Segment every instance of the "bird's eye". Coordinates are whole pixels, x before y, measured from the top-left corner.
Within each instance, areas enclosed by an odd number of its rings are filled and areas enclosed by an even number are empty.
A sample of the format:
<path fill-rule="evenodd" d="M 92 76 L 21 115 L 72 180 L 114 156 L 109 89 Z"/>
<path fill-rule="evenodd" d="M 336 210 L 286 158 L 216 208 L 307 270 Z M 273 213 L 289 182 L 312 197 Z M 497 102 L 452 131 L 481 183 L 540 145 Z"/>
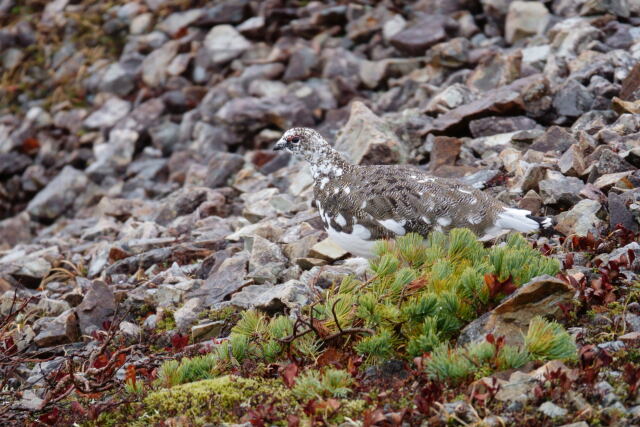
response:
<path fill-rule="evenodd" d="M 291 142 L 295 144 L 299 143 L 300 142 L 300 138 L 298 137 L 293 137 L 292 139 L 291 137 Z"/>

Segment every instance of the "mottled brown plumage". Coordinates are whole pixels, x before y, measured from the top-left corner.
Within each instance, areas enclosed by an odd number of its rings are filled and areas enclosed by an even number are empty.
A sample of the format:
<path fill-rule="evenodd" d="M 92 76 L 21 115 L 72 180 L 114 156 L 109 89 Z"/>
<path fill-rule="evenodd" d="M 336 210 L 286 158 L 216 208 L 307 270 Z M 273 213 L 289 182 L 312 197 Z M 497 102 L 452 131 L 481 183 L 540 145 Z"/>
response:
<path fill-rule="evenodd" d="M 286 132 L 274 148 L 285 149 L 300 155 L 310 163 L 314 182 L 314 199 L 329 236 L 345 249 L 358 256 L 371 256 L 375 240 L 393 238 L 413 231 L 424 236 L 434 230 L 447 231 L 453 228 L 464 227 L 469 228 L 485 240 L 492 239 L 506 230 L 515 230 L 525 232 L 539 230 L 541 222 L 546 227 L 551 225 L 550 219 L 532 217 L 529 211 L 508 208 L 502 203 L 481 191 L 452 180 L 433 177 L 412 166 L 385 165 L 361 166 L 349 164 L 315 130 L 304 128 L 295 128 Z"/>

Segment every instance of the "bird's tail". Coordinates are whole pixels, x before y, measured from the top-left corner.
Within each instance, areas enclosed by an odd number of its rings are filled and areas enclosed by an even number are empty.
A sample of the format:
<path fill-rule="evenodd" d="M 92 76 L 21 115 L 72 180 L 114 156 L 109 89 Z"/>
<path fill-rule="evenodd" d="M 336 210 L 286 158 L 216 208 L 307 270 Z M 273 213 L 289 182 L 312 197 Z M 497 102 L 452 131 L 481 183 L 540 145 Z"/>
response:
<path fill-rule="evenodd" d="M 552 217 L 542 217 L 531 215 L 530 211 L 522 209 L 505 208 L 503 212 L 499 213 L 497 218 L 496 225 L 501 228 L 523 232 L 531 232 L 543 230 L 553 227 L 554 223 Z"/>

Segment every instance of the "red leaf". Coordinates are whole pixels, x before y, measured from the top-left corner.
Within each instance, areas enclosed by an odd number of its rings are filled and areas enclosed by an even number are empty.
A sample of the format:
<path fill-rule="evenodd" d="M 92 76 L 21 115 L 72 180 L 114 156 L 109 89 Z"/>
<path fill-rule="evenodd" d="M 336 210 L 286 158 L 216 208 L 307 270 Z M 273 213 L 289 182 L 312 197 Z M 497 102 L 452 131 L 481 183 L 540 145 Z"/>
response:
<path fill-rule="evenodd" d="M 87 411 L 78 401 L 75 401 L 71 402 L 71 408 L 74 413 L 85 416 L 87 415 Z"/>
<path fill-rule="evenodd" d="M 297 365 L 293 363 L 291 363 L 282 368 L 281 369 L 281 375 L 286 386 L 290 388 L 295 385 L 295 379 L 298 375 L 299 369 Z"/>
<path fill-rule="evenodd" d="M 22 151 L 27 154 L 33 154 L 37 152 L 41 146 L 39 140 L 35 138 L 31 137 L 25 139 L 22 143 Z"/>
<path fill-rule="evenodd" d="M 382 410 L 378 408 L 379 409 L 365 411 L 364 416 L 364 427 L 371 427 L 385 420 L 384 414 Z"/>
<path fill-rule="evenodd" d="M 59 417 L 60 412 L 57 407 L 53 409 L 53 410 L 40 416 L 39 419 L 42 423 L 49 425 L 54 425 L 57 421 Z"/>
<path fill-rule="evenodd" d="M 107 366 L 107 365 L 109 361 L 109 357 L 103 353 L 98 356 L 94 362 L 93 367 L 98 369 Z"/>
<path fill-rule="evenodd" d="M 189 341 L 189 336 L 187 335 L 176 334 L 172 336 L 171 341 L 174 351 L 178 352 L 188 345 Z"/>
<path fill-rule="evenodd" d="M 136 385 L 136 369 L 134 365 L 128 365 L 126 369 L 125 376 L 125 383 L 129 383 L 134 386 Z"/>
<path fill-rule="evenodd" d="M 299 427 L 300 423 L 300 419 L 298 416 L 291 414 L 287 416 L 288 427 Z"/>

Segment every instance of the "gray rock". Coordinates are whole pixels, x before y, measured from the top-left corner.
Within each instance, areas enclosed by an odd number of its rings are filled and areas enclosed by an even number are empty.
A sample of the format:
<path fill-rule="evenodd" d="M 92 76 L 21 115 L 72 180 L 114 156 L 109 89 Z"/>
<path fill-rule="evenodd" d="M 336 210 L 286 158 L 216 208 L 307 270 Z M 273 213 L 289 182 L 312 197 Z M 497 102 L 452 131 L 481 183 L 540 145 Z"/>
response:
<path fill-rule="evenodd" d="M 231 257 L 226 259 L 221 263 L 220 267 L 209 275 L 202 286 L 198 290 L 187 293 L 187 296 L 194 297 L 203 297 L 206 306 L 210 306 L 214 304 L 222 301 L 228 296 L 236 292 L 251 282 L 245 279 L 250 254 L 246 251 L 242 251 Z"/>
<path fill-rule="evenodd" d="M 586 0 L 582 5 L 580 11 L 580 15 L 586 16 L 609 13 L 620 17 L 627 18 L 630 16 L 630 10 L 629 6 L 634 0 Z"/>
<path fill-rule="evenodd" d="M 579 192 L 586 186 L 580 179 L 573 177 L 566 177 L 559 173 L 554 171 L 548 171 L 546 179 L 539 182 L 540 195 L 541 195 L 545 204 L 554 204 L 558 203 L 569 204 L 574 204 L 580 200 Z"/>
<path fill-rule="evenodd" d="M 142 329 L 137 325 L 127 321 L 122 321 L 119 325 L 119 329 L 123 334 L 131 339 L 136 340 L 140 339 L 142 335 Z"/>
<path fill-rule="evenodd" d="M 469 128 L 473 137 L 475 138 L 524 130 L 536 129 L 539 125 L 531 118 L 524 116 L 501 117 L 493 116 L 487 117 L 469 121 Z"/>
<path fill-rule="evenodd" d="M 8 249 L 15 246 L 20 243 L 27 242 L 32 237 L 31 226 L 32 226 L 28 212 L 22 212 L 15 216 L 1 220 L 0 221 L 0 246 L 0 250 L 4 249 Z"/>
<path fill-rule="evenodd" d="M 117 175 L 124 171 L 133 159 L 135 149 L 135 145 L 140 135 L 137 131 L 130 129 L 113 129 L 109 134 L 109 141 L 103 144 L 98 144 L 94 145 L 94 152 L 95 160 L 86 170 L 87 173 L 94 181 L 101 182 L 105 177 Z"/>
<path fill-rule="evenodd" d="M 423 109 L 424 113 L 444 113 L 475 100 L 475 96 L 468 86 L 458 83 L 446 87 L 446 88 L 432 97 Z"/>
<path fill-rule="evenodd" d="M 131 107 L 131 103 L 116 97 L 114 97 L 107 100 L 100 108 L 89 115 L 83 122 L 84 126 L 88 128 L 99 128 L 112 127 L 127 115 L 130 111 Z"/>
<path fill-rule="evenodd" d="M 174 317 L 178 330 L 183 331 L 189 330 L 194 322 L 198 319 L 198 314 L 205 309 L 204 302 L 201 298 L 191 298 L 185 302 L 183 306 L 174 312 Z"/>
<path fill-rule="evenodd" d="M 473 321 L 462 330 L 458 340 L 459 344 L 475 343 L 484 340 L 487 334 L 491 333 L 495 336 L 505 336 L 507 343 L 513 345 L 522 345 L 525 333 L 528 329 L 531 319 L 538 315 L 558 317 L 561 313 L 558 304 L 567 304 L 573 299 L 574 289 L 566 283 L 554 277 L 544 275 L 535 278 L 520 287 L 512 294 L 507 297 L 495 308 Z"/>
<path fill-rule="evenodd" d="M 560 213 L 556 218 L 557 224 L 556 229 L 566 235 L 575 234 L 582 236 L 586 236 L 589 231 L 594 231 L 602 221 L 595 215 L 601 210 L 601 204 L 594 200 L 585 199 L 576 204 L 571 210 Z"/>
<path fill-rule="evenodd" d="M 42 323 L 43 327 L 34 339 L 37 346 L 42 347 L 47 347 L 60 344 L 64 344 L 74 342 L 78 340 L 80 336 L 80 332 L 78 328 L 78 319 L 73 310 L 69 310 L 54 318 L 49 318 L 50 321 Z"/>
<path fill-rule="evenodd" d="M 612 352 L 616 352 L 625 348 L 626 346 L 624 342 L 619 340 L 615 340 L 617 341 L 610 341 L 598 344 L 598 348 Z"/>
<path fill-rule="evenodd" d="M 169 65 L 176 55 L 180 45 L 178 41 L 169 41 L 159 48 L 150 53 L 144 60 L 142 64 L 142 80 L 148 85 L 152 87 L 156 87 L 164 85 L 167 77 L 167 70 Z"/>
<path fill-rule="evenodd" d="M 447 31 L 448 27 L 456 27 L 455 21 L 443 15 L 423 15 L 418 21 L 393 35 L 390 39 L 390 44 L 402 52 L 411 55 L 424 55 L 428 48 L 444 40 L 447 36 Z"/>
<path fill-rule="evenodd" d="M 512 44 L 518 40 L 543 33 L 550 19 L 550 14 L 543 3 L 528 1 L 512 1 L 509 5 L 505 26 L 505 38 L 507 42 Z"/>
<path fill-rule="evenodd" d="M 585 173 L 586 167 L 586 163 L 582 151 L 577 144 L 573 144 L 564 152 L 558 161 L 558 167 L 562 173 L 566 175 L 581 176 Z"/>
<path fill-rule="evenodd" d="M 302 46 L 292 52 L 286 70 L 282 79 L 285 82 L 292 82 L 306 79 L 311 76 L 313 70 L 317 67 L 320 62 L 316 51 L 310 47 Z"/>
<path fill-rule="evenodd" d="M 195 342 L 218 337 L 220 336 L 226 323 L 224 320 L 219 320 L 215 321 L 207 321 L 191 327 L 191 331 L 192 341 Z"/>
<path fill-rule="evenodd" d="M 328 261 L 334 261 L 342 258 L 346 256 L 347 252 L 330 239 L 328 238 L 317 243 L 313 246 L 309 252 L 309 256 L 313 258 L 317 258 L 322 259 Z"/>
<path fill-rule="evenodd" d="M 22 394 L 21 398 L 16 404 L 17 407 L 28 411 L 37 411 L 42 409 L 42 407 L 46 402 L 36 394 L 34 390 L 26 389 Z"/>
<path fill-rule="evenodd" d="M 179 138 L 180 126 L 173 122 L 166 120 L 154 126 L 149 129 L 149 135 L 151 138 L 153 145 L 161 150 L 164 154 L 169 154 L 173 152 Z"/>
<path fill-rule="evenodd" d="M 311 297 L 309 287 L 297 280 L 292 280 L 280 285 L 262 284 L 264 285 L 252 285 L 245 287 L 242 291 L 237 293 L 231 298 L 230 304 L 247 309 L 254 308 L 272 313 L 277 312 L 282 312 L 285 308 L 291 310 L 298 309 L 310 302 Z"/>
<path fill-rule="evenodd" d="M 639 225 L 634 216 L 630 211 L 622 197 L 613 192 L 609 192 L 608 197 L 609 222 L 611 229 L 614 229 L 617 224 L 620 224 L 626 228 L 635 232 L 636 232 L 640 229 Z"/>
<path fill-rule="evenodd" d="M 189 9 L 183 12 L 176 12 L 171 14 L 161 22 L 158 24 L 157 29 L 165 32 L 170 36 L 174 36 L 181 30 L 187 27 L 204 16 L 205 11 L 203 9 L 196 8 L 192 9 Z"/>
<path fill-rule="evenodd" d="M 536 139 L 530 147 L 531 149 L 543 152 L 554 151 L 564 153 L 571 145 L 578 143 L 569 132 L 562 128 L 557 126 L 552 126 L 547 129 L 543 135 Z"/>
<path fill-rule="evenodd" d="M 83 335 L 90 335 L 93 331 L 98 330 L 103 328 L 103 323 L 111 317 L 115 312 L 116 305 L 114 294 L 107 284 L 100 280 L 93 280 L 92 286 L 86 294 L 81 304 L 75 309 L 78 318 L 80 329 Z"/>
<path fill-rule="evenodd" d="M 264 31 L 265 25 L 265 18 L 262 16 L 254 16 L 244 21 L 241 25 L 237 26 L 237 30 L 243 35 L 249 37 L 257 37 Z"/>
<path fill-rule="evenodd" d="M 207 26 L 230 23 L 231 24 L 236 24 L 242 22 L 247 15 L 249 2 L 248 0 L 224 0 L 219 2 L 215 2 L 215 5 L 206 9 L 204 14 L 198 22 L 199 25 L 207 25 Z"/>
<path fill-rule="evenodd" d="M 570 79 L 562 85 L 556 93 L 553 100 L 553 106 L 556 110 L 558 114 L 571 117 L 577 117 L 590 110 L 594 101 L 594 98 L 590 91 L 576 80 L 574 79 Z"/>
<path fill-rule="evenodd" d="M 276 283 L 278 276 L 285 270 L 287 259 L 278 245 L 258 236 L 247 239 L 251 243 L 249 263 L 249 273 L 248 277 L 252 279 L 257 283 L 262 283 L 267 282 Z"/>
<path fill-rule="evenodd" d="M 108 66 L 105 71 L 100 82 L 99 89 L 101 91 L 110 92 L 120 96 L 125 96 L 133 90 L 135 86 L 135 72 L 129 68 L 120 63 L 116 62 Z"/>
<path fill-rule="evenodd" d="M 336 149 L 346 154 L 350 160 L 357 164 L 389 164 L 398 163 L 406 158 L 406 149 L 391 128 L 385 121 L 378 117 L 362 103 L 357 101 L 352 104 L 349 120 L 340 131 L 335 144 Z"/>
<path fill-rule="evenodd" d="M 211 63 L 216 64 L 220 64 L 225 63 L 240 56 L 244 52 L 251 47 L 251 43 L 240 34 L 235 28 L 230 25 L 217 25 L 210 30 L 204 41 L 204 47 L 210 56 Z"/>
<path fill-rule="evenodd" d="M 547 416 L 551 418 L 562 417 L 566 416 L 568 414 L 568 410 L 565 409 L 556 405 L 550 401 L 547 401 L 540 405 L 538 410 L 543 413 Z"/>
<path fill-rule="evenodd" d="M 629 327 L 631 331 L 636 332 L 640 332 L 640 315 L 639 315 L 632 313 L 626 313 L 625 318 L 625 320 Z"/>
<path fill-rule="evenodd" d="M 70 166 L 66 166 L 55 178 L 30 201 L 27 207 L 27 211 L 33 218 L 49 221 L 54 220 L 65 213 L 73 206 L 81 192 L 85 191 L 88 184 L 88 179 L 84 173 Z"/>

